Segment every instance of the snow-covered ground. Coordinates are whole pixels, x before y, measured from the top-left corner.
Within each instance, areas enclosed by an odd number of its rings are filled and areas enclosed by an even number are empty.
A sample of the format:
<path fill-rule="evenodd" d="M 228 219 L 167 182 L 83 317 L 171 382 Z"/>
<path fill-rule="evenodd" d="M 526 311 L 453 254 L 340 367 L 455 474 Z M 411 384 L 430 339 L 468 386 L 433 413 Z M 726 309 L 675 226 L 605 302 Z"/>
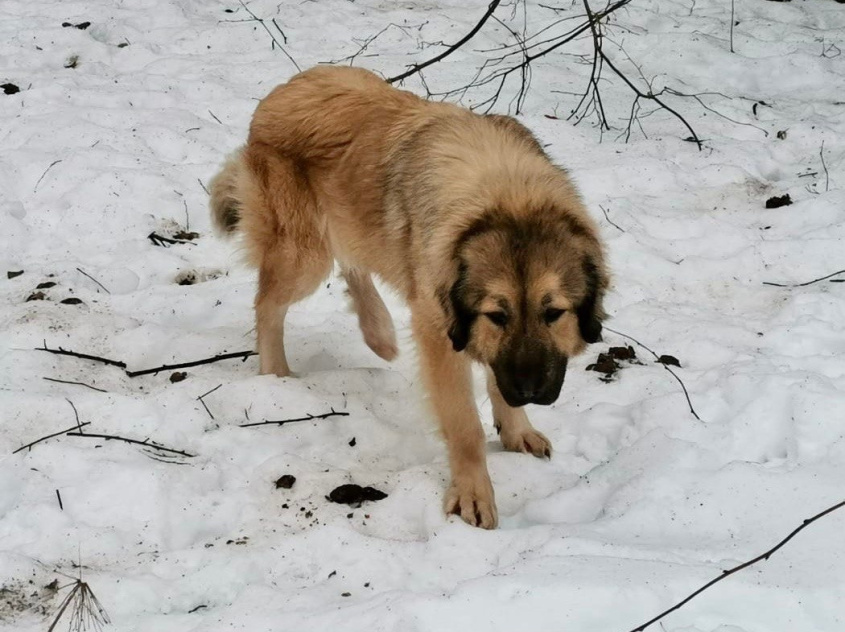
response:
<path fill-rule="evenodd" d="M 571 171 L 601 224 L 614 275 L 609 326 L 675 358 L 699 420 L 691 415 L 679 383 L 644 350 L 608 384 L 586 368 L 601 350 L 627 341 L 612 333 L 574 362 L 558 404 L 529 412 L 557 449 L 551 462 L 502 451 L 489 420 L 489 404 L 479 390 L 502 525 L 493 533 L 472 528 L 440 512 L 448 472 L 444 450 L 420 396 L 404 306 L 389 299 L 401 333 L 402 355 L 390 366 L 366 349 L 336 278 L 289 315 L 289 355 L 298 379 L 258 377 L 255 357 L 190 368 L 184 381 L 170 382 L 171 371 L 131 379 L 119 368 L 33 350 L 43 344 L 121 360 L 134 370 L 252 348 L 253 272 L 242 265 L 236 250 L 211 235 L 204 188 L 225 154 L 242 142 L 255 102 L 296 69 L 239 3 L 201 0 L 4 0 L 0 5 L 0 83 L 16 83 L 21 92 L 0 95 L 0 626 L 1 630 L 45 631 L 63 596 L 43 587 L 81 572 L 119 631 L 326 630 L 408 631 L 529 630 L 627 632 L 723 571 L 768 549 L 809 516 L 845 497 L 845 285 L 827 281 L 790 289 L 762 283 L 803 283 L 845 267 L 845 6 L 830 1 L 737 2 L 733 54 L 729 49 L 730 2 L 636 0 L 616 16 L 611 34 L 650 79 L 702 98 L 671 101 L 706 141 L 703 152 L 682 140 L 689 132 L 666 112 L 644 117 L 627 144 L 615 138 L 625 126 L 632 96 L 611 74 L 601 88 L 614 131 L 565 121 L 589 75 L 587 39 L 535 62 L 532 87 L 521 117 Z M 845 510 L 814 523 L 771 558 L 722 582 L 661 622 L 666 632 L 831 632 L 845 629 Z M 249 5 L 302 68 L 353 54 L 363 39 L 394 23 L 354 62 L 391 76 L 466 34 L 484 11 L 487 2 L 346 0 L 294 1 L 256 0 Z M 509 41 L 504 27 L 491 21 L 469 45 L 424 73 L 432 91 L 461 85 L 485 58 L 479 50 Z M 135 445 L 60 436 L 13 455 L 13 449 L 76 424 L 72 402 L 87 432 L 152 440 L 195 456 L 156 456 Z M 502 5 L 495 14 L 518 30 L 527 15 L 529 33 L 581 12 L 581 3 L 561 2 L 557 11 L 530 2 L 527 8 Z M 329 503 L 326 494 L 348 481 L 380 488 L 389 498 L 356 508 Z M 350 414 L 276 427 L 240 428 L 244 422 L 324 414 L 332 409 Z M 171 236 L 182 228 L 200 233 L 194 245 L 154 246 L 147 234 Z M 766 198 L 789 193 L 794 205 L 766 210 Z M 617 47 L 606 49 L 635 80 L 642 81 Z M 291 490 L 275 488 L 284 473 L 297 477 Z M 25 300 L 47 281 L 43 300 Z M 83 382 L 100 390 L 43 379 Z"/>

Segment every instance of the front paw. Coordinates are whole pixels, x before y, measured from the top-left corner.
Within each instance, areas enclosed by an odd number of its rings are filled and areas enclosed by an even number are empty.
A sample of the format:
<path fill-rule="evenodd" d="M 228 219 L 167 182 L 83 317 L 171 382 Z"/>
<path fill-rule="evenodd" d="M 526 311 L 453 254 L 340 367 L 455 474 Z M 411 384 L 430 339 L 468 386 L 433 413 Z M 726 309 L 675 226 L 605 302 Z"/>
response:
<path fill-rule="evenodd" d="M 550 440 L 544 435 L 532 427 L 522 428 L 516 430 L 500 427 L 500 438 L 505 449 L 510 451 L 534 454 L 535 457 L 551 459 L 552 447 Z"/>
<path fill-rule="evenodd" d="M 454 477 L 445 497 L 445 513 L 458 515 L 470 525 L 492 530 L 497 526 L 498 518 L 493 489 L 489 476 L 486 471 L 475 475 Z"/>

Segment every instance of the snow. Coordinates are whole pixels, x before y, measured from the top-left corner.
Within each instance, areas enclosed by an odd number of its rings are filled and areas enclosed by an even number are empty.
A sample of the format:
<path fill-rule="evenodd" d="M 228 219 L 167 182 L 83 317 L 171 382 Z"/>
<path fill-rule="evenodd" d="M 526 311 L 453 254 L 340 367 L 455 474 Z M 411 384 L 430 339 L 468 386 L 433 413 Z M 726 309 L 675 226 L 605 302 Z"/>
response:
<path fill-rule="evenodd" d="M 0 81 L 20 85 L 20 93 L 0 96 L 0 271 L 25 271 L 0 285 L 0 630 L 45 630 L 62 597 L 42 588 L 81 571 L 119 631 L 317 630 L 422 631 L 534 629 L 625 632 L 648 620 L 724 570 L 766 551 L 807 518 L 842 499 L 845 476 L 845 286 L 828 281 L 790 289 L 762 283 L 800 284 L 845 268 L 845 63 L 845 12 L 836 2 L 737 3 L 733 53 L 728 49 L 730 2 L 634 2 L 615 16 L 611 36 L 656 84 L 702 95 L 702 102 L 668 97 L 706 142 L 699 153 L 679 120 L 659 111 L 643 118 L 627 144 L 616 137 L 626 125 L 632 96 L 615 77 L 601 87 L 614 131 L 565 121 L 589 75 L 586 39 L 536 62 L 522 120 L 543 139 L 554 158 L 569 169 L 602 227 L 614 276 L 607 325 L 681 361 L 680 375 L 701 422 L 691 415 L 679 383 L 644 350 L 608 384 L 583 369 L 607 346 L 627 343 L 613 332 L 573 363 L 560 401 L 529 414 L 556 447 L 551 462 L 501 451 L 478 379 L 501 525 L 495 533 L 474 529 L 440 511 L 448 474 L 445 454 L 418 387 L 406 308 L 389 296 L 403 351 L 394 365 L 379 360 L 364 345 L 337 278 L 294 309 L 288 318 L 289 355 L 297 378 L 258 377 L 256 357 L 188 368 L 186 380 L 171 384 L 169 371 L 130 380 L 121 369 L 33 350 L 43 344 L 123 360 L 133 370 L 253 348 L 251 304 L 255 279 L 236 249 L 211 235 L 204 188 L 227 152 L 242 143 L 256 100 L 297 71 L 238 3 L 186 0 L 26 2 L 7 0 L 0 5 Z M 666 632 L 829 632 L 845 629 L 845 512 L 816 521 L 767 561 L 731 576 L 661 622 Z M 393 23 L 354 63 L 391 75 L 442 50 L 473 26 L 488 3 L 255 0 L 247 6 L 259 17 L 276 19 L 287 39 L 285 48 L 302 68 L 354 54 L 364 39 Z M 492 21 L 462 50 L 425 71 L 434 91 L 460 86 L 508 32 Z M 154 459 L 137 445 L 61 436 L 12 455 L 17 447 L 76 424 L 71 401 L 89 432 L 147 439 L 197 456 Z M 347 482 L 376 486 L 389 498 L 352 509 L 325 500 L 332 488 Z M 579 2 L 554 11 L 528 3 L 528 33 L 580 11 Z M 325 414 L 333 409 L 350 414 L 275 427 L 240 428 L 244 422 Z M 171 235 L 181 228 L 200 232 L 195 245 L 153 246 L 147 234 Z M 520 31 L 523 6 L 508 5 L 495 14 Z M 764 200 L 787 192 L 795 204 L 767 211 Z M 42 302 L 24 300 L 47 279 L 55 282 Z M 290 491 L 273 487 L 283 473 L 298 478 Z M 639 81 L 619 49 L 608 43 L 608 52 Z M 87 383 L 104 391 L 47 381 L 44 377 Z M 197 284 L 176 284 L 191 273 Z"/>

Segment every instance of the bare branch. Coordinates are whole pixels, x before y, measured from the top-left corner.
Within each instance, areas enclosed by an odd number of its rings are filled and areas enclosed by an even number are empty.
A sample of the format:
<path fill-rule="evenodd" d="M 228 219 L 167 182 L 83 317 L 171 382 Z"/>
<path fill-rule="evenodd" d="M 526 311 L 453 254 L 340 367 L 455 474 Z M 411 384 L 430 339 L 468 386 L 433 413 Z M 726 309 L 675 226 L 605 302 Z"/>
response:
<path fill-rule="evenodd" d="M 281 426 L 286 424 L 321 419 L 325 419 L 334 416 L 349 416 L 349 412 L 341 412 L 335 411 L 332 407 L 331 412 L 318 415 L 306 415 L 305 417 L 280 420 L 256 422 L 245 424 L 241 424 L 240 427 L 251 427 L 267 425 L 276 425 Z"/>
<path fill-rule="evenodd" d="M 107 393 L 108 391 L 90 385 L 82 382 L 62 380 L 54 378 L 43 377 L 44 380 L 56 383 L 84 386 L 85 387 L 98 392 Z"/>
<path fill-rule="evenodd" d="M 821 161 L 825 174 L 825 192 L 829 192 L 829 174 L 828 169 L 825 162 L 824 155 L 824 141 L 822 141 L 820 151 L 820 155 Z"/>
<path fill-rule="evenodd" d="M 621 336 L 633 342 L 653 355 L 658 362 L 665 369 L 678 381 L 681 386 L 691 413 L 699 422 L 701 419 L 693 407 L 689 394 L 685 385 L 681 378 L 664 363 L 660 361 L 660 356 L 650 348 L 633 337 L 610 328 L 611 327 L 603 326 L 606 330 Z"/>
<path fill-rule="evenodd" d="M 65 350 L 63 348 L 53 349 L 47 347 L 45 340 L 43 348 L 36 348 L 36 350 L 45 351 L 53 354 L 69 356 L 90 360 L 121 368 L 126 370 L 126 365 L 124 362 L 112 360 L 97 356 Z"/>
<path fill-rule="evenodd" d="M 104 290 L 107 294 L 111 294 L 109 290 L 101 283 L 96 279 L 87 273 L 83 270 L 77 266 L 76 270 L 91 280 Z"/>
<path fill-rule="evenodd" d="M 405 72 L 386 80 L 389 84 L 401 81 L 417 73 L 427 67 L 440 61 L 454 52 L 473 37 L 483 26 L 500 4 L 500 0 L 493 0 L 488 6 L 487 10 L 480 20 L 473 29 L 457 42 L 449 47 L 445 51 L 426 61 L 419 64 L 414 64 Z"/>
<path fill-rule="evenodd" d="M 204 359 L 176 364 L 168 365 L 163 365 L 147 369 L 135 371 L 125 371 L 128 377 L 133 378 L 144 375 L 155 374 L 166 370 L 179 369 L 214 363 L 223 360 L 239 358 L 244 360 L 258 353 L 254 351 L 241 351 L 226 354 L 222 354 Z"/>
<path fill-rule="evenodd" d="M 212 420 L 215 420 L 214 416 L 204 401 L 204 397 L 214 392 L 223 386 L 221 384 L 196 398 L 201 402 L 206 411 Z"/>
<path fill-rule="evenodd" d="M 275 36 L 263 19 L 257 17 L 242 0 L 238 1 L 252 18 L 251 20 L 259 23 L 271 37 L 273 47 L 278 47 L 296 68 L 299 73 L 301 69 L 297 63 Z M 286 41 L 284 34 L 275 22 L 273 21 L 274 24 Z"/>
<path fill-rule="evenodd" d="M 170 448 L 161 445 L 150 441 L 148 439 L 142 440 L 133 439 L 120 436 L 104 434 L 96 434 L 80 432 L 67 432 L 66 436 L 78 437 L 119 441 L 135 445 L 139 445 L 153 450 L 191 458 L 197 456 L 184 451 Z"/>
<path fill-rule="evenodd" d="M 52 167 L 53 167 L 63 161 L 59 159 L 52 162 L 43 173 L 36 183 L 35 188 L 34 186 L 33 192 L 37 191 L 37 189 L 43 179 Z"/>
<path fill-rule="evenodd" d="M 731 569 L 724 571 L 718 576 L 673 606 L 647 622 L 631 630 L 631 632 L 642 632 L 648 627 L 678 609 L 715 584 L 725 579 L 731 575 L 760 561 L 766 560 L 788 542 L 801 531 L 812 523 L 828 514 L 845 506 L 845 500 L 830 507 L 810 518 L 805 520 L 785 538 L 772 548 L 760 555 Z"/>
<path fill-rule="evenodd" d="M 805 287 L 831 278 L 845 273 L 845 269 L 843 269 L 819 278 L 809 281 L 803 283 L 793 284 L 783 284 L 771 282 L 763 282 L 764 285 L 779 287 Z"/>
<path fill-rule="evenodd" d="M 15 454 L 24 450 L 30 449 L 37 444 L 52 438 L 76 431 L 85 426 L 90 425 L 90 422 L 83 422 L 72 427 L 43 437 L 27 444 L 13 451 L 12 454 Z"/>

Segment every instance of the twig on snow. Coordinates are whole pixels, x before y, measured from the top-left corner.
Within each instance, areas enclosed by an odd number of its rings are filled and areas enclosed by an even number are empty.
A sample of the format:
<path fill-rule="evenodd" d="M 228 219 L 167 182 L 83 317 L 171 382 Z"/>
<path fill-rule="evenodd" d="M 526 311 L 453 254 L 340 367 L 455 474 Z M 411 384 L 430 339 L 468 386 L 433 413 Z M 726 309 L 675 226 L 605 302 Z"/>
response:
<path fill-rule="evenodd" d="M 270 36 L 272 41 L 271 47 L 278 47 L 296 68 L 299 73 L 301 69 L 295 60 L 287 51 L 281 43 L 277 39 L 273 33 L 266 24 L 263 19 L 257 17 L 242 0 L 238 0 L 241 5 L 253 19 L 252 21 L 258 22 Z M 274 21 L 273 23 L 280 32 L 282 31 Z M 282 32 L 283 38 L 287 39 Z"/>
<path fill-rule="evenodd" d="M 204 397 L 214 392 L 223 386 L 221 384 L 216 387 L 205 393 L 197 397 L 197 400 L 200 401 L 212 420 L 215 420 L 214 416 L 204 401 Z"/>
<path fill-rule="evenodd" d="M 239 358 L 245 361 L 248 358 L 258 353 L 254 351 L 243 351 L 217 355 L 209 358 L 169 365 L 163 365 L 147 369 L 132 371 L 128 370 L 126 363 L 96 356 L 66 350 L 61 348 L 55 349 L 48 348 L 45 340 L 43 348 L 36 348 L 36 350 L 49 352 L 54 354 L 75 357 L 99 362 L 124 369 L 127 376 L 131 378 L 151 374 L 156 374 L 166 370 L 186 368 L 212 363 L 224 360 Z"/>
<path fill-rule="evenodd" d="M 821 161 L 825 174 L 825 192 L 829 192 L 829 174 L 828 169 L 825 162 L 824 155 L 824 141 L 822 141 L 820 151 L 820 155 Z"/>
<path fill-rule="evenodd" d="M 715 584 L 725 579 L 729 576 L 762 560 L 766 560 L 788 542 L 801 531 L 812 523 L 828 514 L 845 506 L 845 500 L 830 507 L 810 518 L 805 520 L 785 538 L 772 548 L 760 555 L 731 569 L 723 571 L 720 575 L 692 593 L 684 599 L 652 619 L 641 625 L 632 629 L 631 632 L 642 632 L 648 627 L 683 606 L 695 597 Z"/>
<path fill-rule="evenodd" d="M 151 232 L 148 236 L 148 238 L 155 246 L 168 247 L 168 244 L 183 244 L 196 245 L 192 242 L 187 240 L 179 240 L 166 237 L 160 235 L 155 232 Z"/>
<path fill-rule="evenodd" d="M 99 388 L 82 382 L 63 380 L 47 377 L 43 377 L 44 380 L 57 383 L 72 385 L 77 385 L 86 387 L 92 390 L 104 393 L 107 393 L 108 391 Z"/>
<path fill-rule="evenodd" d="M 610 224 L 622 232 L 625 233 L 626 231 L 619 226 L 610 219 L 609 216 L 608 212 L 603 206 L 599 205 L 599 207 L 603 212 L 606 219 Z"/>
<path fill-rule="evenodd" d="M 500 0 L 494 0 L 489 4 L 485 13 L 476 25 L 467 34 L 454 44 L 448 47 L 445 51 L 426 61 L 421 63 L 412 65 L 408 70 L 386 80 L 389 83 L 399 82 L 419 72 L 429 66 L 440 61 L 454 52 L 473 37 L 483 26 L 500 4 Z"/>
<path fill-rule="evenodd" d="M 653 355 L 660 365 L 670 373 L 678 382 L 681 386 L 691 413 L 698 421 L 702 421 L 693 406 L 687 389 L 684 383 L 678 375 L 663 362 L 660 361 L 660 356 L 655 352 L 644 344 L 632 337 L 604 325 L 604 329 L 630 340 Z"/>
<path fill-rule="evenodd" d="M 43 173 L 36 183 L 33 192 L 37 191 L 37 189 L 43 179 L 52 167 L 61 162 L 62 162 L 62 159 L 59 159 L 52 162 Z"/>
<path fill-rule="evenodd" d="M 186 368 L 207 364 L 229 359 L 240 358 L 244 360 L 258 353 L 254 351 L 242 351 L 231 353 L 218 355 L 213 357 L 183 363 L 168 365 L 163 365 L 147 369 L 135 371 L 126 371 L 127 376 L 131 378 L 151 374 L 155 374 L 167 370 Z"/>
<path fill-rule="evenodd" d="M 648 92 L 643 92 L 623 73 L 618 69 L 604 52 L 599 45 L 597 49 L 598 54 L 607 65 L 636 95 L 634 105 L 638 104 L 639 99 L 652 100 L 677 118 L 690 132 L 692 141 L 695 142 L 700 151 L 703 147 L 702 142 L 685 118 L 672 108 L 665 104 L 659 97 L 659 93 L 654 93 L 649 86 Z M 587 14 L 594 39 L 596 38 L 596 24 L 600 21 L 595 18 L 587 0 L 583 0 L 585 10 Z M 628 128 L 630 134 L 630 120 Z"/>
<path fill-rule="evenodd" d="M 279 420 L 271 420 L 259 422 L 255 422 L 246 424 L 240 424 L 241 428 L 267 425 L 276 425 L 281 426 L 286 424 L 321 419 L 325 419 L 334 416 L 349 416 L 349 412 L 339 412 L 331 408 L 331 412 L 318 415 L 308 415 L 304 417 Z"/>
<path fill-rule="evenodd" d="M 44 346 L 41 348 L 36 348 L 36 350 L 44 351 L 58 355 L 65 355 L 98 362 L 124 369 L 126 369 L 126 363 L 92 355 L 70 351 L 68 351 L 60 347 L 57 349 L 51 349 L 46 346 L 46 341 L 44 341 Z"/>
<path fill-rule="evenodd" d="M 70 592 L 61 603 L 58 611 L 47 632 L 54 632 L 66 610 L 70 608 L 70 619 L 68 623 L 68 629 L 74 632 L 85 632 L 91 629 L 98 632 L 111 622 L 107 613 L 86 582 L 76 579 Z"/>
<path fill-rule="evenodd" d="M 88 278 L 93 281 L 107 293 L 112 294 L 105 286 L 92 276 L 77 266 L 76 270 Z"/>
<path fill-rule="evenodd" d="M 730 52 L 734 54 L 734 38 L 733 38 L 735 18 L 735 0 L 731 0 L 731 5 L 730 28 Z"/>
<path fill-rule="evenodd" d="M 150 441 L 149 439 L 139 440 L 115 435 L 87 433 L 83 432 L 67 432 L 66 436 L 80 437 L 87 438 L 119 441 L 135 445 L 138 445 L 158 451 L 191 458 L 197 456 L 181 450 L 166 447 Z"/>
<path fill-rule="evenodd" d="M 795 284 L 784 284 L 764 281 L 763 284 L 766 285 L 778 287 L 804 287 L 829 279 L 832 277 L 845 273 L 845 269 L 843 269 L 827 275 L 807 282 Z"/>
<path fill-rule="evenodd" d="M 39 443 L 55 437 L 63 435 L 71 432 L 76 431 L 85 426 L 90 425 L 90 422 L 82 422 L 70 428 L 45 436 L 25 445 L 20 447 L 12 452 L 13 455 L 24 450 L 30 449 Z"/>
<path fill-rule="evenodd" d="M 190 232 L 190 220 L 188 207 L 187 202 L 183 196 L 183 204 L 185 212 L 186 218 L 186 231 Z"/>
<path fill-rule="evenodd" d="M 55 489 L 59 506 L 61 511 L 63 511 L 63 504 L 59 489 Z"/>

